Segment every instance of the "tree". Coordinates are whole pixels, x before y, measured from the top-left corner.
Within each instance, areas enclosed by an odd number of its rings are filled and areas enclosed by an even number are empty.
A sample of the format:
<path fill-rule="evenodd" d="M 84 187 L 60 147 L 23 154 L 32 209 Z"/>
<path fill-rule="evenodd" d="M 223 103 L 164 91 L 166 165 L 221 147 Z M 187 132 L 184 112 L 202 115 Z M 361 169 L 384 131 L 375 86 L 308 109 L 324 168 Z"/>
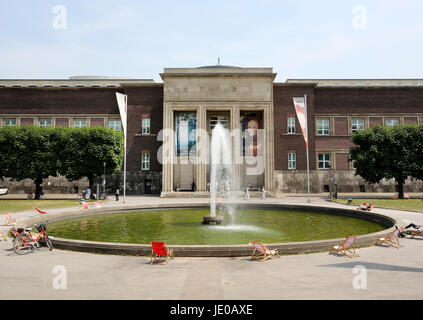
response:
<path fill-rule="evenodd" d="M 41 186 L 43 179 L 52 176 L 56 176 L 60 165 L 58 156 L 60 143 L 54 136 L 54 128 L 48 128 L 28 126 L 22 127 L 3 127 L 0 131 L 0 171 L 2 176 L 11 178 L 20 181 L 26 179 L 33 179 L 36 186 L 35 191 L 35 199 L 39 199 L 41 192 Z"/>
<path fill-rule="evenodd" d="M 111 174 L 120 172 L 123 158 L 123 134 L 108 128 L 98 127 L 92 128 L 86 128 L 70 129 L 66 142 L 63 146 L 61 154 L 61 164 L 60 173 L 70 180 L 77 180 L 87 176 L 89 181 L 89 185 L 92 189 L 94 177 L 103 175 L 104 167 L 103 163 L 106 163 L 106 174 Z"/>
<path fill-rule="evenodd" d="M 356 145 L 350 148 L 350 161 L 353 161 L 356 169 L 356 175 L 359 175 L 370 183 L 377 183 L 384 179 L 394 179 L 398 185 L 399 198 L 403 200 L 404 196 L 403 185 L 408 178 L 422 179 L 423 164 L 421 160 L 421 154 L 417 155 L 416 150 L 421 149 L 423 132 L 421 127 L 413 126 L 396 126 L 392 128 L 379 126 L 374 128 L 355 132 L 351 140 Z"/>

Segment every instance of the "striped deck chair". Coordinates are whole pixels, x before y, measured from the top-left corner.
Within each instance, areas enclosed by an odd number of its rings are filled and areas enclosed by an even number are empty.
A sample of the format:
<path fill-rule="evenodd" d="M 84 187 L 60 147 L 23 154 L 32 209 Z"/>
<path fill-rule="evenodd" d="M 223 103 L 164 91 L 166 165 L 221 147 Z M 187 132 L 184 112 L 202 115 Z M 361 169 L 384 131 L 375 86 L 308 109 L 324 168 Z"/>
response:
<path fill-rule="evenodd" d="M 7 213 L 3 216 L 5 216 L 5 220 L 3 225 L 1 226 L 11 226 L 15 224 L 16 224 L 17 220 L 17 219 L 10 217 Z"/>
<path fill-rule="evenodd" d="M 376 241 L 375 245 L 381 245 L 384 243 L 385 243 L 392 247 L 399 249 L 403 245 L 400 245 L 398 236 L 401 231 L 400 229 L 395 229 L 390 236 L 389 236 L 385 238 L 378 238 L 380 239 Z"/>
<path fill-rule="evenodd" d="M 88 203 L 84 202 L 86 201 L 81 201 L 81 205 L 82 207 L 80 208 L 85 209 L 89 209 Z"/>
<path fill-rule="evenodd" d="M 35 206 L 33 207 L 36 212 L 36 215 L 38 213 L 42 215 L 45 214 L 49 214 L 45 211 L 43 211 L 39 209 Z"/>
<path fill-rule="evenodd" d="M 273 250 L 270 250 L 266 247 L 260 243 L 256 242 L 251 242 L 248 244 L 254 247 L 254 249 L 253 253 L 251 257 L 253 259 L 259 259 L 261 262 L 265 261 L 273 256 L 277 256 L 276 255 L 280 258 L 280 256 L 277 249 Z"/>
<path fill-rule="evenodd" d="M 101 207 L 100 203 L 96 202 L 93 202 L 92 206 L 96 208 L 101 208 Z"/>
<path fill-rule="evenodd" d="M 168 248 L 166 242 L 151 242 L 152 246 L 151 265 L 157 259 L 163 258 L 165 259 L 164 263 L 166 264 L 169 260 L 171 258 L 175 259 L 174 258 L 173 250 Z"/>
<path fill-rule="evenodd" d="M 333 252 L 339 253 L 343 255 L 351 258 L 355 257 L 359 257 L 355 250 L 354 246 L 354 242 L 357 237 L 356 235 L 352 235 L 354 236 L 349 236 L 339 245 L 337 245 L 333 246 L 329 252 L 330 255 Z"/>

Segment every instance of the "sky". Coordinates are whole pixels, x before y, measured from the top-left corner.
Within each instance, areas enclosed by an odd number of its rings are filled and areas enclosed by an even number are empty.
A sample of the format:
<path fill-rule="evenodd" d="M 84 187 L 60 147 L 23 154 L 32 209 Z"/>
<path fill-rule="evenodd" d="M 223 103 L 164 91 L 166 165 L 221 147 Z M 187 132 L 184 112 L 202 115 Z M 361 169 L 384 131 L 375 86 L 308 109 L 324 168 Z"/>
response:
<path fill-rule="evenodd" d="M 276 82 L 288 79 L 423 78 L 422 52 L 423 48 L 423 1 L 419 0 L 279 0 L 225 0 L 183 0 L 175 1 L 119 0 L 18 0 L 14 1 L 0 0 L 0 79 L 66 79 L 71 76 L 84 75 L 114 76 L 162 81 L 159 74 L 166 67 L 195 67 L 216 64 L 219 56 L 222 64 L 244 67 L 272 67 L 277 74 Z"/>

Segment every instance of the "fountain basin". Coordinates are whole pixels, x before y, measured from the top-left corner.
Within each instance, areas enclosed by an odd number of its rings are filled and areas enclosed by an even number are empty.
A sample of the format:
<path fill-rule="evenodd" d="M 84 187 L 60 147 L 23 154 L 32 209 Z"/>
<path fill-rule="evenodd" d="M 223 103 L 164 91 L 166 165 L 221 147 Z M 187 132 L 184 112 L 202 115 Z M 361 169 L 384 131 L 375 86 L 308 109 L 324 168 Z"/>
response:
<path fill-rule="evenodd" d="M 356 246 L 366 246 L 374 244 L 377 239 L 385 236 L 392 232 L 395 220 L 389 217 L 383 215 L 367 212 L 362 212 L 350 209 L 342 209 L 302 205 L 288 205 L 265 204 L 258 206 L 262 209 L 274 209 L 307 211 L 315 213 L 323 213 L 327 215 L 352 217 L 374 222 L 382 226 L 380 231 L 359 235 L 356 241 Z M 115 254 L 138 255 L 147 255 L 151 254 L 151 245 L 148 243 L 122 243 L 107 241 L 96 241 L 81 239 L 72 239 L 57 236 L 53 233 L 53 243 L 55 248 L 88 252 Z M 174 251 L 176 256 L 209 257 L 227 257 L 246 256 L 251 255 L 252 249 L 246 240 L 232 244 L 201 244 L 206 242 L 200 242 L 199 240 L 197 245 L 186 244 L 181 244 L 174 240 L 169 239 L 167 243 Z M 261 241 L 271 249 L 278 249 L 281 254 L 289 254 L 322 251 L 329 250 L 332 246 L 340 243 L 345 238 L 338 235 L 332 239 L 328 238 L 318 239 L 310 241 L 301 241 L 273 242 L 267 240 Z M 234 234 L 237 230 L 228 225 L 222 224 L 221 226 L 197 227 L 200 228 L 211 228 L 221 233 Z M 100 210 L 96 209 L 87 214 L 79 216 L 89 218 L 95 216 L 100 216 L 116 212 L 116 210 L 106 209 Z M 160 205 L 146 205 L 144 206 L 130 209 L 126 208 L 118 211 L 129 213 L 138 210 L 145 209 L 160 208 Z M 48 222 L 63 221 L 72 221 L 68 218 L 74 218 L 75 213 L 62 213 L 61 216 L 51 220 Z M 30 223 L 45 221 L 45 217 L 39 217 L 34 219 Z M 180 205 L 167 205 L 167 209 L 171 209 L 180 208 Z M 198 208 L 198 204 L 186 205 L 186 208 Z M 260 241 L 260 239 L 247 237 L 251 241 Z M 195 225 L 202 226 L 201 220 L 197 221 Z M 252 231 L 248 228 L 240 231 Z M 161 237 L 160 235 L 160 240 L 168 240 Z M 48 232 L 52 230 L 49 225 Z M 185 237 L 182 232 L 181 237 Z"/>

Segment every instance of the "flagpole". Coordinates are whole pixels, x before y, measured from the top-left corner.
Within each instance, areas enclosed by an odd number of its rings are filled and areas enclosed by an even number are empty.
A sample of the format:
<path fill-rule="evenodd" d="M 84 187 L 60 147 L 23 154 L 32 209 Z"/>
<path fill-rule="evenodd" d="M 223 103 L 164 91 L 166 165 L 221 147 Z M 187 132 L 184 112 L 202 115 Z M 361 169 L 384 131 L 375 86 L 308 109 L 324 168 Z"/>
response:
<path fill-rule="evenodd" d="M 125 205 L 126 201 L 126 163 L 127 145 L 127 95 L 125 95 L 125 111 L 126 117 L 125 122 L 126 120 L 124 132 L 125 133 L 124 148 L 124 193 L 123 202 Z"/>
<path fill-rule="evenodd" d="M 307 121 L 308 123 L 308 118 L 307 114 L 308 114 L 307 102 L 307 98 L 306 93 L 304 97 L 305 101 L 305 109 L 306 127 L 306 148 L 307 166 L 307 179 L 308 197 L 308 203 L 310 203 L 310 183 L 309 166 L 309 157 L 308 138 L 308 126 Z"/>

